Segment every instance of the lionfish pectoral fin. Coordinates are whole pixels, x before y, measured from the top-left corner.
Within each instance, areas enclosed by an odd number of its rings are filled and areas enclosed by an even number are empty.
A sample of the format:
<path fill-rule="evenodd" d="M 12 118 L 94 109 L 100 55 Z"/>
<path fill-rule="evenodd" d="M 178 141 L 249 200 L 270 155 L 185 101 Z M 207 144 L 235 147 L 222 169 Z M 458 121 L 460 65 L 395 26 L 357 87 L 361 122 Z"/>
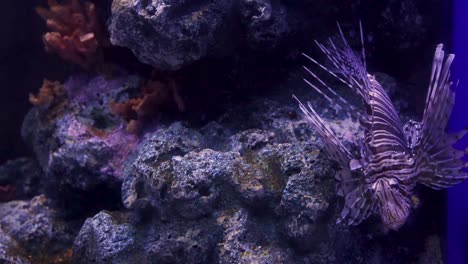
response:
<path fill-rule="evenodd" d="M 452 84 L 450 77 L 450 68 L 454 58 L 454 54 L 445 55 L 442 44 L 439 44 L 435 51 L 432 68 L 432 71 L 421 128 L 422 134 L 420 143 L 418 148 L 416 160 L 420 163 L 416 166 L 420 169 L 417 178 L 418 182 L 434 189 L 440 189 L 447 188 L 459 183 L 468 178 L 468 166 L 462 159 L 468 151 L 468 148 L 461 150 L 456 149 L 452 146 L 467 133 L 464 131 L 451 135 L 446 135 L 446 129 L 453 106 L 455 97 L 455 91 L 451 88 Z"/>
<path fill-rule="evenodd" d="M 344 198 L 344 206 L 337 220 L 337 224 L 342 223 L 349 225 L 357 225 L 369 216 L 374 210 L 374 203 L 370 197 L 363 190 L 363 175 L 359 173 L 354 173 L 349 169 L 343 169 L 337 172 L 336 177 L 338 181 L 336 185 L 337 189 L 337 195 Z"/>
<path fill-rule="evenodd" d="M 354 190 L 348 193 L 345 197 L 345 201 L 344 206 L 336 223 L 345 223 L 349 225 L 356 225 L 360 223 L 370 215 L 374 211 L 375 207 L 375 202 L 367 195 L 359 188 L 355 188 Z"/>
<path fill-rule="evenodd" d="M 352 174 L 352 173 L 349 169 L 343 168 L 345 169 L 338 170 L 335 175 L 335 179 L 337 180 L 336 187 L 336 191 L 337 195 L 344 197 L 349 193 L 358 188 L 361 183 L 362 179 L 357 176 Z"/>
<path fill-rule="evenodd" d="M 462 160 L 468 155 L 468 147 L 462 150 L 454 149 L 450 144 L 444 147 L 441 147 L 437 152 L 431 155 L 429 154 L 426 160 L 422 161 L 421 170 L 422 172 L 418 175 L 417 182 L 434 189 L 441 189 L 448 188 L 461 182 L 468 178 L 468 163 Z"/>
<path fill-rule="evenodd" d="M 455 93 L 451 86 L 452 84 L 450 80 L 450 68 L 455 56 L 450 53 L 445 59 L 445 55 L 442 44 L 439 44 L 436 49 L 433 60 L 432 71 L 422 122 L 422 129 L 421 148 L 423 152 L 430 152 L 432 148 L 437 147 L 437 141 L 445 136 L 445 132 L 452 108 L 454 103 Z"/>

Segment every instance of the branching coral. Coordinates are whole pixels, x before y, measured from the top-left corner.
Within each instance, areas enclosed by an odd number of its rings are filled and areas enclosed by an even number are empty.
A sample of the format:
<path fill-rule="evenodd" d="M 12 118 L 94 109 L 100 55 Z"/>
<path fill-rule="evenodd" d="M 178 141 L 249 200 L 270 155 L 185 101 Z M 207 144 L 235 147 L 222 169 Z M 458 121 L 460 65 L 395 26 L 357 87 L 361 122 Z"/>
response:
<path fill-rule="evenodd" d="M 48 108 L 54 104 L 62 100 L 65 96 L 65 91 L 63 86 L 60 82 L 56 81 L 51 81 L 44 79 L 42 87 L 41 87 L 37 96 L 35 96 L 32 94 L 29 95 L 29 100 L 33 105 L 38 106 L 45 108 Z"/>
<path fill-rule="evenodd" d="M 36 7 L 37 13 L 45 20 L 50 31 L 43 35 L 46 50 L 57 54 L 64 59 L 80 65 L 87 69 L 96 64 L 102 57 L 101 47 L 108 42 L 103 36 L 97 17 L 95 5 L 90 2 L 80 2 L 80 0 L 68 0 L 64 3 L 60 4 L 55 0 L 48 0 L 49 9 L 42 7 Z"/>
<path fill-rule="evenodd" d="M 121 117 L 128 121 L 127 128 L 128 132 L 137 133 L 141 130 L 144 121 L 155 115 L 163 106 L 172 101 L 176 103 L 178 110 L 182 112 L 185 110 L 185 105 L 179 93 L 179 88 L 175 81 L 171 80 L 166 83 L 155 80 L 149 80 L 143 87 L 140 95 L 136 98 L 130 99 L 124 102 L 116 102 L 114 101 L 110 102 L 109 106 L 112 113 Z"/>

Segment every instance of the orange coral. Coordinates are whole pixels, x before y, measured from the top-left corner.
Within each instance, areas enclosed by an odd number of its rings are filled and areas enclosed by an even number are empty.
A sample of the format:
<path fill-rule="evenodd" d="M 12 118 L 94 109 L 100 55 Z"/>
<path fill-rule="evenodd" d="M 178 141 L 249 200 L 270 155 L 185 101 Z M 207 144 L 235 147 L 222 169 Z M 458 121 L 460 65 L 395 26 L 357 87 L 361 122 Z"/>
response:
<path fill-rule="evenodd" d="M 63 86 L 60 82 L 56 81 L 51 81 L 44 79 L 42 87 L 41 87 L 37 96 L 35 96 L 32 94 L 29 95 L 29 100 L 33 105 L 48 108 L 54 104 L 62 100 L 65 95 L 65 91 Z"/>
<path fill-rule="evenodd" d="M 43 40 L 47 51 L 56 53 L 62 58 L 82 66 L 85 68 L 89 68 L 98 62 L 102 56 L 101 46 L 107 43 L 103 35 L 98 22 L 95 5 L 90 2 L 80 2 L 80 0 L 68 0 L 64 3 L 60 4 L 55 0 L 48 0 L 49 9 L 42 7 L 36 7 L 37 13 L 45 20 L 50 32 L 43 35 Z"/>
<path fill-rule="evenodd" d="M 112 113 L 121 117 L 128 121 L 127 130 L 132 133 L 137 133 L 141 130 L 143 121 L 155 115 L 158 110 L 170 101 L 174 101 L 181 112 L 185 110 L 185 105 L 179 93 L 179 88 L 175 81 L 171 80 L 167 83 L 159 82 L 161 81 L 150 80 L 144 85 L 140 95 L 136 98 L 130 99 L 124 102 L 110 102 L 109 106 Z"/>

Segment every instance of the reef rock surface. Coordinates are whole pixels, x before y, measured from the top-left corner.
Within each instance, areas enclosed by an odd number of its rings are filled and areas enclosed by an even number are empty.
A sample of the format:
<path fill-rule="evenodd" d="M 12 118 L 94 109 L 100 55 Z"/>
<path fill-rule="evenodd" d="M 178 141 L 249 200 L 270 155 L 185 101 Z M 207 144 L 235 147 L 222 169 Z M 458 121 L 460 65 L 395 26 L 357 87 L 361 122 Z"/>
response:
<path fill-rule="evenodd" d="M 379 221 L 370 219 L 357 228 L 335 224 L 341 201 L 336 197 L 334 176 L 337 166 L 322 150 L 322 144 L 300 115 L 294 101 L 284 95 L 290 91 L 281 90 L 274 96 L 250 99 L 242 105 L 229 108 L 217 118 L 197 126 L 188 121 L 163 121 L 147 127 L 138 135 L 125 132 L 123 121 L 111 114 L 104 105 L 111 100 L 128 97 L 139 83 L 138 78 L 129 76 L 116 79 L 77 76 L 66 83 L 67 103 L 57 116 L 39 107 L 33 109 L 24 124 L 23 134 L 39 157 L 39 165 L 22 160 L 2 166 L 0 179 L 8 179 L 8 173 L 40 170 L 44 196 L 31 198 L 30 186 L 21 192 L 24 200 L 0 204 L 2 217 L 0 237 L 10 245 L 21 245 L 21 251 L 37 256 L 38 247 L 50 243 L 45 259 L 58 255 L 75 263 L 192 263 L 392 263 L 431 258 L 423 248 L 439 244 L 438 235 L 426 232 L 426 226 L 409 221 L 406 228 L 412 232 L 385 235 Z M 347 142 L 347 135 L 359 129 L 355 123 L 343 114 L 330 110 L 323 115 Z M 310 97 L 310 93 L 296 87 L 297 94 L 310 99 L 316 107 L 324 106 L 324 101 Z M 3 259 L 22 258 L 24 254 L 8 255 L 12 250 L 0 248 Z M 101 125 L 97 131 L 92 129 L 96 121 Z"/>
<path fill-rule="evenodd" d="M 286 17 L 286 12 L 280 3 L 273 3 L 269 0 L 246 0 L 238 1 L 230 0 L 208 1 L 189 1 L 181 0 L 159 1 L 125 0 L 114 0 L 112 6 L 112 13 L 108 27 L 112 44 L 130 48 L 139 60 L 161 70 L 177 70 L 203 58 L 225 55 L 234 50 L 241 43 L 244 36 L 249 46 L 265 48 L 275 47 L 288 31 L 288 23 Z"/>
<path fill-rule="evenodd" d="M 231 107 L 213 120 L 195 124 L 188 120 L 164 121 L 145 127 L 139 135 L 125 132 L 125 122 L 111 113 L 106 106 L 111 101 L 129 97 L 141 82 L 137 76 L 106 78 L 99 76 L 74 76 L 64 86 L 67 95 L 65 104 L 60 103 L 50 110 L 36 106 L 25 119 L 23 135 L 38 157 L 38 163 L 23 158 L 0 167 L 0 184 L 20 186 L 23 181 L 26 185 L 18 189 L 18 197 L 25 200 L 0 204 L 0 240 L 10 245 L 5 248 L 0 247 L 0 257 L 9 260 L 16 258 L 22 263 L 39 258 L 49 261 L 53 258 L 76 263 L 280 263 L 401 263 L 411 259 L 415 262 L 442 254 L 429 254 L 425 248 L 432 248 L 440 242 L 436 232 L 427 232 L 428 225 L 415 225 L 421 215 L 415 214 L 400 233 L 385 234 L 379 222 L 372 218 L 356 228 L 335 223 L 342 201 L 336 197 L 334 175 L 338 167 L 322 150 L 322 144 L 301 116 L 293 99 L 288 96 L 290 90 L 279 89 L 276 95 L 249 99 L 241 105 Z M 360 128 L 342 113 L 330 110 L 322 114 L 341 135 L 345 145 L 349 135 Z M 295 81 L 288 84 L 303 99 L 311 98 L 313 106 L 328 108 L 324 100 L 312 98 L 310 92 L 298 87 Z M 29 186 L 36 178 L 42 187 L 36 192 Z M 399 85 L 395 83 L 390 88 L 389 93 Z"/>

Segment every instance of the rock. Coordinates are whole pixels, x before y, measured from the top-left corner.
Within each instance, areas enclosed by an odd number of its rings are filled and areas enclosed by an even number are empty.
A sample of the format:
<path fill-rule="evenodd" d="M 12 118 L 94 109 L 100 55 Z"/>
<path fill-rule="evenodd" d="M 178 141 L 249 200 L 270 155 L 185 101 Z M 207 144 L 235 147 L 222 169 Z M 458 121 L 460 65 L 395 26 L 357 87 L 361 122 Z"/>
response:
<path fill-rule="evenodd" d="M 249 129 L 251 130 L 246 130 L 231 137 L 231 146 L 232 150 L 241 152 L 258 149 L 264 146 L 274 138 L 274 133 L 257 129 Z"/>
<path fill-rule="evenodd" d="M 292 252 L 286 248 L 281 247 L 280 243 L 272 225 L 267 219 L 261 223 L 252 221 L 251 217 L 246 210 L 242 209 L 234 212 L 224 212 L 218 219 L 224 229 L 224 235 L 223 240 L 219 245 L 219 263 L 293 263 Z"/>
<path fill-rule="evenodd" d="M 226 181 L 236 172 L 240 157 L 238 153 L 232 152 L 221 153 L 206 149 L 199 152 L 191 152 L 183 157 L 178 156 L 172 157 L 172 167 L 173 171 L 172 183 L 168 183 L 169 187 L 167 193 L 167 198 L 179 214 L 186 218 L 196 218 L 207 215 L 213 212 L 219 199 L 219 196 L 224 193 L 223 189 Z"/>
<path fill-rule="evenodd" d="M 54 130 L 54 121 L 44 118 L 44 113 L 39 110 L 41 109 L 34 107 L 25 116 L 21 130 L 21 136 L 23 140 L 32 150 L 36 159 L 41 167 L 43 171 L 47 168 L 47 164 L 49 159 L 49 154 L 52 149 L 56 148 L 56 145 L 54 141 L 49 139 L 53 136 L 52 135 Z"/>
<path fill-rule="evenodd" d="M 4 237 L 3 239 L 9 239 L 7 252 L 18 252 L 18 257 L 24 256 L 30 259 L 48 259 L 62 254 L 66 255 L 66 253 L 71 247 L 74 238 L 75 232 L 72 225 L 68 225 L 62 220 L 58 216 L 55 210 L 50 207 L 50 202 L 44 195 L 34 197 L 31 201 L 13 201 L 6 203 L 0 205 L 0 241 L 3 235 L 7 234 L 9 238 Z M 2 249 L 0 245 L 0 257 Z"/>
<path fill-rule="evenodd" d="M 230 0 L 192 2 L 183 0 L 159 1 L 125 0 L 114 0 L 112 6 L 112 14 L 108 28 L 110 33 L 112 44 L 130 48 L 139 60 L 161 70 L 177 70 L 204 57 L 224 54 L 232 49 L 230 34 L 232 33 L 234 1 Z"/>
<path fill-rule="evenodd" d="M 93 217 L 86 220 L 78 235 L 75 240 L 73 248 L 74 256 L 74 263 L 128 263 L 130 262 L 145 263 L 137 261 L 143 256 L 137 257 L 138 241 L 136 241 L 136 229 L 128 221 L 126 214 L 116 213 L 101 212 Z"/>
<path fill-rule="evenodd" d="M 278 46 L 285 37 L 289 31 L 286 9 L 277 1 L 263 0 L 245 0 L 238 2 L 230 0 L 208 1 L 204 0 L 196 2 L 182 0 L 158 1 L 128 0 L 114 0 L 112 6 L 112 13 L 108 27 L 112 44 L 129 48 L 141 62 L 151 65 L 157 69 L 175 71 L 202 59 L 225 56 L 233 52 L 236 47 L 244 45 L 257 50 L 270 50 Z"/>
<path fill-rule="evenodd" d="M 74 75 L 62 86 L 67 97 L 58 103 L 51 109 L 43 109 L 39 107 L 35 107 L 29 112 L 24 121 L 21 133 L 24 141 L 28 143 L 46 174 L 51 170 L 51 157 L 57 158 L 61 155 L 73 151 L 77 152 L 82 151 L 86 152 L 88 147 L 97 148 L 106 148 L 114 152 L 107 168 L 103 166 L 103 170 L 118 177 L 119 168 L 111 168 L 120 163 L 122 158 L 126 157 L 134 144 L 137 138 L 124 132 L 122 121 L 110 113 L 108 105 L 112 101 L 120 101 L 138 92 L 141 80 L 138 76 L 126 75 L 121 77 L 110 79 L 104 76 Z M 77 153 L 71 155 L 77 155 L 76 159 L 85 158 Z M 74 147 L 86 149 L 74 151 Z M 88 145 L 84 147 L 85 141 L 89 139 Z"/>
<path fill-rule="evenodd" d="M 229 184 L 233 187 L 236 199 L 237 199 L 244 203 L 244 206 L 254 209 L 264 210 L 266 208 L 271 209 L 277 201 L 278 196 L 276 191 L 276 183 L 275 179 L 276 175 L 269 174 L 264 172 L 254 164 L 248 163 L 243 156 L 242 162 L 240 162 L 238 167 L 232 174 L 229 180 Z M 233 207 L 234 203 L 227 206 Z"/>
<path fill-rule="evenodd" d="M 0 167 L 0 189 L 3 187 L 4 192 L 0 191 L 0 202 L 12 200 L 29 199 L 43 191 L 43 187 L 41 183 L 43 175 L 42 169 L 35 160 L 27 158 L 19 158 L 19 159 L 8 161 Z"/>
<path fill-rule="evenodd" d="M 275 165 L 265 162 L 264 167 L 260 167 L 260 161 L 254 160 L 256 148 L 260 148 L 273 137 L 272 133 L 261 134 L 260 130 L 247 131 L 219 140 L 227 145 L 221 146 L 216 144 L 222 151 L 215 151 L 206 147 L 212 144 L 210 140 L 214 134 L 204 129 L 205 134 L 200 134 L 190 129 L 183 127 L 179 122 L 166 129 L 162 129 L 146 135 L 135 154 L 135 159 L 129 161 L 125 171 L 127 175 L 122 188 L 122 195 L 125 206 L 129 208 L 144 208 L 149 205 L 156 209 L 165 218 L 175 212 L 184 218 L 193 219 L 209 215 L 220 206 L 234 207 L 240 202 L 252 207 L 261 208 L 261 207 L 274 208 L 280 199 L 285 180 L 281 180 L 281 174 L 273 173 Z"/>
<path fill-rule="evenodd" d="M 334 173 L 338 166 L 325 151 L 314 130 L 301 115 L 292 93 L 311 104 L 330 125 L 346 147 L 351 144 L 350 135 L 363 132 L 355 122 L 301 83 L 284 83 L 286 74 L 295 79 L 296 66 L 302 63 L 301 52 L 312 52 L 314 38 L 323 41 L 332 32 L 337 33 L 335 22 L 337 16 L 352 47 L 359 49 L 359 26 L 350 15 L 365 14 L 364 37 L 369 67 L 391 74 L 374 73 L 394 101 L 399 114 L 407 116 L 406 109 L 414 108 L 413 102 L 407 100 L 416 88 L 400 83 L 418 83 L 425 78 L 426 54 L 433 54 L 434 32 L 430 30 L 439 28 L 441 0 L 407 0 L 357 1 L 317 0 L 311 1 L 275 0 L 196 0 L 86 0 L 96 4 L 99 20 L 106 23 L 112 44 L 123 47 L 106 47 L 103 56 L 145 76 L 154 67 L 156 75 L 176 81 L 189 112 L 176 117 L 185 121 L 174 121 L 174 116 L 165 116 L 161 122 L 145 127 L 140 135 L 126 133 L 123 120 L 109 111 L 109 101 L 121 102 L 138 96 L 143 83 L 142 78 L 114 70 L 118 77 L 87 74 L 74 75 L 63 84 L 67 97 L 48 108 L 34 107 L 25 118 L 21 135 L 34 152 L 35 159 L 16 159 L 0 166 L 0 263 L 315 263 L 442 263 L 441 243 L 444 239 L 438 204 L 421 196 L 420 204 L 399 232 L 382 233 L 379 223 L 372 217 L 357 226 L 337 225 L 336 220 L 343 205 L 343 197 L 336 197 Z M 36 62 L 25 66 L 16 56 L 30 57 L 35 54 L 11 52 L 18 42 L 13 38 L 40 40 L 41 32 L 23 31 L 4 23 L 5 32 L 22 32 L 0 44 L 8 54 L 3 85 L 19 89 L 5 89 L 3 113 L 9 114 L 17 102 L 11 95 L 27 96 L 24 89 L 31 80 L 44 77 Z M 345 87 L 340 93 L 352 103 L 359 103 L 352 90 Z M 131 52 L 147 66 L 136 63 L 124 53 Z M 2 141 L 11 147 L 9 140 L 13 132 L 3 133 Z M 13 21 L 14 14 L 4 7 L 5 19 Z M 16 131 L 14 122 L 3 122 L 9 131 Z M 17 153 L 6 148 L 4 158 Z M 31 17 L 32 7 L 26 12 L 20 18 Z M 10 72 L 22 72 L 12 79 Z M 208 102 L 199 108 L 197 100 Z M 224 114 L 217 111 L 218 107 L 227 110 Z M 258 94 L 257 98 L 246 98 L 251 94 Z M 408 93 L 402 96 L 402 87 Z"/>
<path fill-rule="evenodd" d="M 214 221 L 204 220 L 199 221 L 179 222 L 175 221 L 166 223 L 156 222 L 141 224 L 131 222 L 128 214 L 120 213 L 112 213 L 103 211 L 86 221 L 74 243 L 74 263 L 125 263 L 134 262 L 143 264 L 150 263 L 212 263 L 207 260 L 212 259 L 216 243 L 220 236 L 220 229 L 214 225 Z"/>
<path fill-rule="evenodd" d="M 107 107 L 110 102 L 127 98 L 136 92 L 142 80 L 136 76 L 127 75 L 117 78 L 107 78 L 102 76 L 77 75 L 72 77 L 63 85 L 67 96 L 66 101 L 60 102 L 52 109 L 33 108 L 24 121 L 22 135 L 34 151 L 41 167 L 45 174 L 42 181 L 50 198 L 55 200 L 59 203 L 65 204 L 70 200 L 77 212 L 90 204 L 86 202 L 92 200 L 95 192 L 106 194 L 103 201 L 110 201 L 115 204 L 114 197 L 119 195 L 118 191 L 120 187 L 123 164 L 136 145 L 138 137 L 126 131 L 122 120 L 112 115 Z"/>
<path fill-rule="evenodd" d="M 240 11 L 242 22 L 246 28 L 247 44 L 254 49 L 271 49 L 277 47 L 279 43 L 289 31 L 289 27 L 287 17 L 287 10 L 280 2 L 267 0 L 240 0 Z"/>
<path fill-rule="evenodd" d="M 154 228 L 150 228 L 144 246 L 144 251 L 148 259 L 154 260 L 154 263 L 215 263 L 217 246 L 221 239 L 222 235 L 222 230 L 213 219 L 205 219 L 194 221 L 177 221 L 158 224 L 153 224 Z"/>
<path fill-rule="evenodd" d="M 199 133 L 185 127 L 180 123 L 175 123 L 167 128 L 161 128 L 151 133 L 146 134 L 137 148 L 134 154 L 127 163 L 125 170 L 125 179 L 122 188 L 122 201 L 127 208 L 142 208 L 149 204 L 157 208 L 161 208 L 160 200 L 164 200 L 168 186 L 167 185 L 171 177 L 170 166 L 170 161 L 173 156 L 179 156 L 195 150 L 200 150 L 202 143 L 202 137 Z"/>
<path fill-rule="evenodd" d="M 256 140 L 253 142 L 260 140 L 259 136 L 263 138 L 264 143 L 259 143 L 265 145 L 264 142 L 287 143 L 293 143 L 303 141 L 314 140 L 314 134 L 306 121 L 300 117 L 298 109 L 292 100 L 288 100 L 288 103 L 280 103 L 276 100 L 272 100 L 268 99 L 258 99 L 243 107 L 231 109 L 221 116 L 218 121 L 222 126 L 231 127 L 235 127 L 234 133 L 239 133 L 239 140 Z M 248 132 L 245 130 L 251 130 Z"/>
<path fill-rule="evenodd" d="M 137 137 L 127 132 L 123 126 L 102 136 L 95 135 L 91 132 L 89 127 L 78 120 L 76 116 L 70 115 L 66 115 L 56 122 L 57 127 L 54 134 L 60 146 L 57 150 L 53 151 L 50 155 L 47 170 L 47 176 L 58 188 L 70 188 L 83 191 L 92 190 L 96 185 L 105 182 L 111 184 L 120 180 L 122 172 L 122 163 L 131 152 L 136 145 Z"/>
<path fill-rule="evenodd" d="M 138 94 L 143 83 L 143 79 L 136 75 L 128 75 L 124 73 L 120 76 L 116 77 L 108 77 L 104 75 L 86 75 L 84 74 L 71 76 L 63 85 L 67 95 L 68 101 L 75 110 L 74 114 L 78 116 L 83 123 L 96 129 L 109 132 L 118 128 L 121 124 L 121 120 L 110 112 L 109 103 L 113 101 L 118 102 L 127 100 Z"/>
<path fill-rule="evenodd" d="M 31 262 L 27 260 L 27 258 L 23 256 L 15 254 L 15 252 L 12 252 L 11 248 L 15 248 L 14 249 L 18 247 L 17 243 L 8 236 L 0 227 L 0 261 L 1 263 L 16 264 L 30 264 Z"/>
<path fill-rule="evenodd" d="M 330 221 L 329 212 L 330 202 L 334 201 L 334 188 L 324 186 L 329 185 L 334 186 L 327 181 L 323 182 L 316 178 L 319 174 L 301 172 L 301 173 L 291 176 L 284 190 L 279 209 L 284 218 L 283 225 L 283 231 L 286 237 L 295 243 L 297 247 L 303 250 L 311 250 L 320 242 L 326 239 L 327 233 L 323 227 Z"/>

